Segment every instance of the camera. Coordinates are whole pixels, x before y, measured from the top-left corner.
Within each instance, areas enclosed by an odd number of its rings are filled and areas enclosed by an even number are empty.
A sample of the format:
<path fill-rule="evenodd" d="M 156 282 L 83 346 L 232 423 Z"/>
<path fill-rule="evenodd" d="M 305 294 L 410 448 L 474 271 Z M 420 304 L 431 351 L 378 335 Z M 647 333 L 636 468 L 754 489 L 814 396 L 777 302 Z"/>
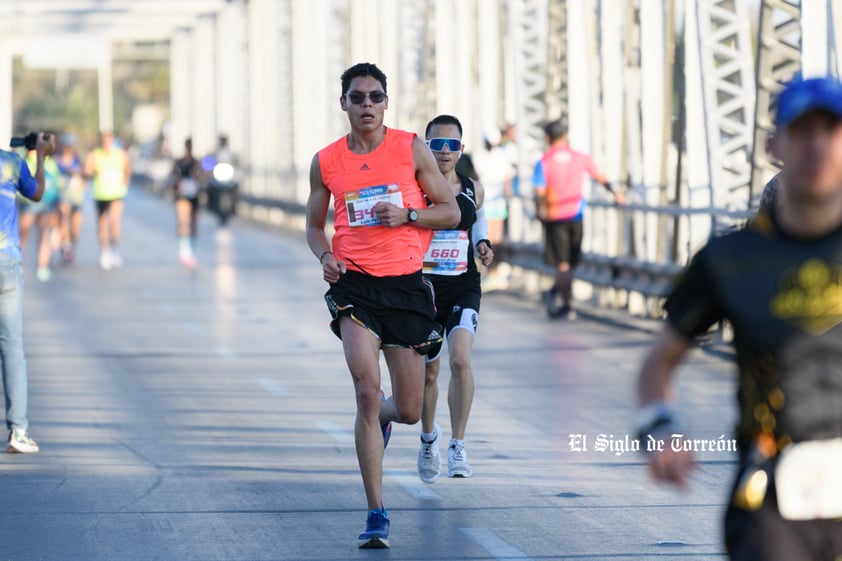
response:
<path fill-rule="evenodd" d="M 25 146 L 29 150 L 33 150 L 36 148 L 37 140 L 37 133 L 33 132 L 29 132 L 25 137 L 12 137 L 10 141 L 10 147 L 16 147 Z"/>

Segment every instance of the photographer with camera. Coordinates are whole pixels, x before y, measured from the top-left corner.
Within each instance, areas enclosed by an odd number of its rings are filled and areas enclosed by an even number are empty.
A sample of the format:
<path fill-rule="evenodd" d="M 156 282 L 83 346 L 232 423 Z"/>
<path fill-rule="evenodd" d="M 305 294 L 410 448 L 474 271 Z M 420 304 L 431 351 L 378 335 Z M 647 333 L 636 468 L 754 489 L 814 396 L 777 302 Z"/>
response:
<path fill-rule="evenodd" d="M 55 135 L 44 133 L 33 134 L 25 138 L 27 148 L 33 147 L 36 152 L 34 178 L 23 158 L 15 152 L 0 150 L 0 210 L 0 234 L 7 242 L 0 245 L 0 282 L 4 288 L 0 295 L 0 355 L 2 359 L 2 372 L 6 409 L 6 423 L 10 433 L 7 448 L 9 453 L 32 453 L 40 451 L 37 443 L 28 436 L 27 403 L 27 376 L 22 337 L 23 286 L 21 253 L 16 198 L 18 192 L 32 201 L 41 201 L 45 188 L 45 158 L 55 150 Z"/>

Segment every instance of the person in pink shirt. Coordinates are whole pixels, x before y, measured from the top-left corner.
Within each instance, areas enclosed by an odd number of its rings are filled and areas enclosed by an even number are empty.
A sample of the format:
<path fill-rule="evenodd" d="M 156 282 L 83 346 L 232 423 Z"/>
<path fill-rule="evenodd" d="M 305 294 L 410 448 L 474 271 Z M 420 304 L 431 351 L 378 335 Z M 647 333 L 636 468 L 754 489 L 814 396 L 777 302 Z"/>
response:
<path fill-rule="evenodd" d="M 568 143 L 568 129 L 560 119 L 547 124 L 544 128 L 549 147 L 535 167 L 533 181 L 539 219 L 544 223 L 545 237 L 545 261 L 556 269 L 555 281 L 552 287 L 543 294 L 548 315 L 553 318 L 575 319 L 575 313 L 571 307 L 573 271 L 580 261 L 583 232 L 582 220 L 585 203 L 583 187 L 586 174 L 601 184 L 611 193 L 618 204 L 624 201 L 621 193 L 615 192 L 590 155 L 573 150 Z M 561 306 L 557 303 L 560 297 Z"/>

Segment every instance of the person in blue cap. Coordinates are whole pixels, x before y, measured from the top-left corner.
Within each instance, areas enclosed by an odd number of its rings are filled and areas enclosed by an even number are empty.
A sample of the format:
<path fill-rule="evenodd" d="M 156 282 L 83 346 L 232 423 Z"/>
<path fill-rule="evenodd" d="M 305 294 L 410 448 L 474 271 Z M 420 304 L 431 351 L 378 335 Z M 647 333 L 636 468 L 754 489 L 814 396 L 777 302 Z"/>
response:
<path fill-rule="evenodd" d="M 666 442 L 664 449 L 646 453 L 654 478 L 685 487 L 693 470 L 693 450 L 684 445 L 675 445 L 676 415 L 668 400 L 672 375 L 696 338 L 724 319 L 733 326 L 738 372 L 738 417 L 736 438 L 740 462 L 724 521 L 724 536 L 729 557 L 736 560 L 842 560 L 842 439 L 842 83 L 832 76 L 806 79 L 797 78 L 785 85 L 777 100 L 776 130 L 770 145 L 771 152 L 783 165 L 777 204 L 765 205 L 745 228 L 710 240 L 693 258 L 666 301 L 667 323 L 644 359 L 638 378 L 638 412 L 634 425 L 641 442 Z"/>

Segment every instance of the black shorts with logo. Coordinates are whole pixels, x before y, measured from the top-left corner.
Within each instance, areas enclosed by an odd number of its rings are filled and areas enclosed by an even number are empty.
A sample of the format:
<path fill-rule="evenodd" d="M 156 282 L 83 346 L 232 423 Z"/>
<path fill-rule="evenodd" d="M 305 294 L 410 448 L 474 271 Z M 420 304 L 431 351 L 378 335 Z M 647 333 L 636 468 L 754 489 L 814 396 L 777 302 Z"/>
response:
<path fill-rule="evenodd" d="M 430 275 L 426 276 L 432 283 L 434 288 L 436 311 L 436 320 L 444 325 L 446 336 L 461 322 L 461 309 L 471 309 L 478 312 L 480 308 L 481 294 L 481 288 L 480 275 L 476 270 L 458 276 Z"/>
<path fill-rule="evenodd" d="M 436 320 L 444 325 L 444 332 L 447 337 L 458 327 L 465 326 L 465 322 L 470 322 L 475 334 L 478 324 L 478 315 L 481 299 L 481 286 L 479 271 L 473 270 L 458 276 L 431 275 L 425 276 L 433 285 L 435 295 L 436 315 Z M 430 350 L 427 356 L 428 361 L 437 359 L 442 351 L 443 341 L 430 346 Z M 466 318 L 464 314 L 471 314 Z"/>
<path fill-rule="evenodd" d="M 414 348 L 419 354 L 426 354 L 430 346 L 442 340 L 442 326 L 436 322 L 432 288 L 423 278 L 420 271 L 408 275 L 387 277 L 376 277 L 349 270 L 326 292 L 325 299 L 332 316 L 331 329 L 341 339 L 339 320 L 342 316 L 349 317 L 380 339 L 382 347 Z"/>

